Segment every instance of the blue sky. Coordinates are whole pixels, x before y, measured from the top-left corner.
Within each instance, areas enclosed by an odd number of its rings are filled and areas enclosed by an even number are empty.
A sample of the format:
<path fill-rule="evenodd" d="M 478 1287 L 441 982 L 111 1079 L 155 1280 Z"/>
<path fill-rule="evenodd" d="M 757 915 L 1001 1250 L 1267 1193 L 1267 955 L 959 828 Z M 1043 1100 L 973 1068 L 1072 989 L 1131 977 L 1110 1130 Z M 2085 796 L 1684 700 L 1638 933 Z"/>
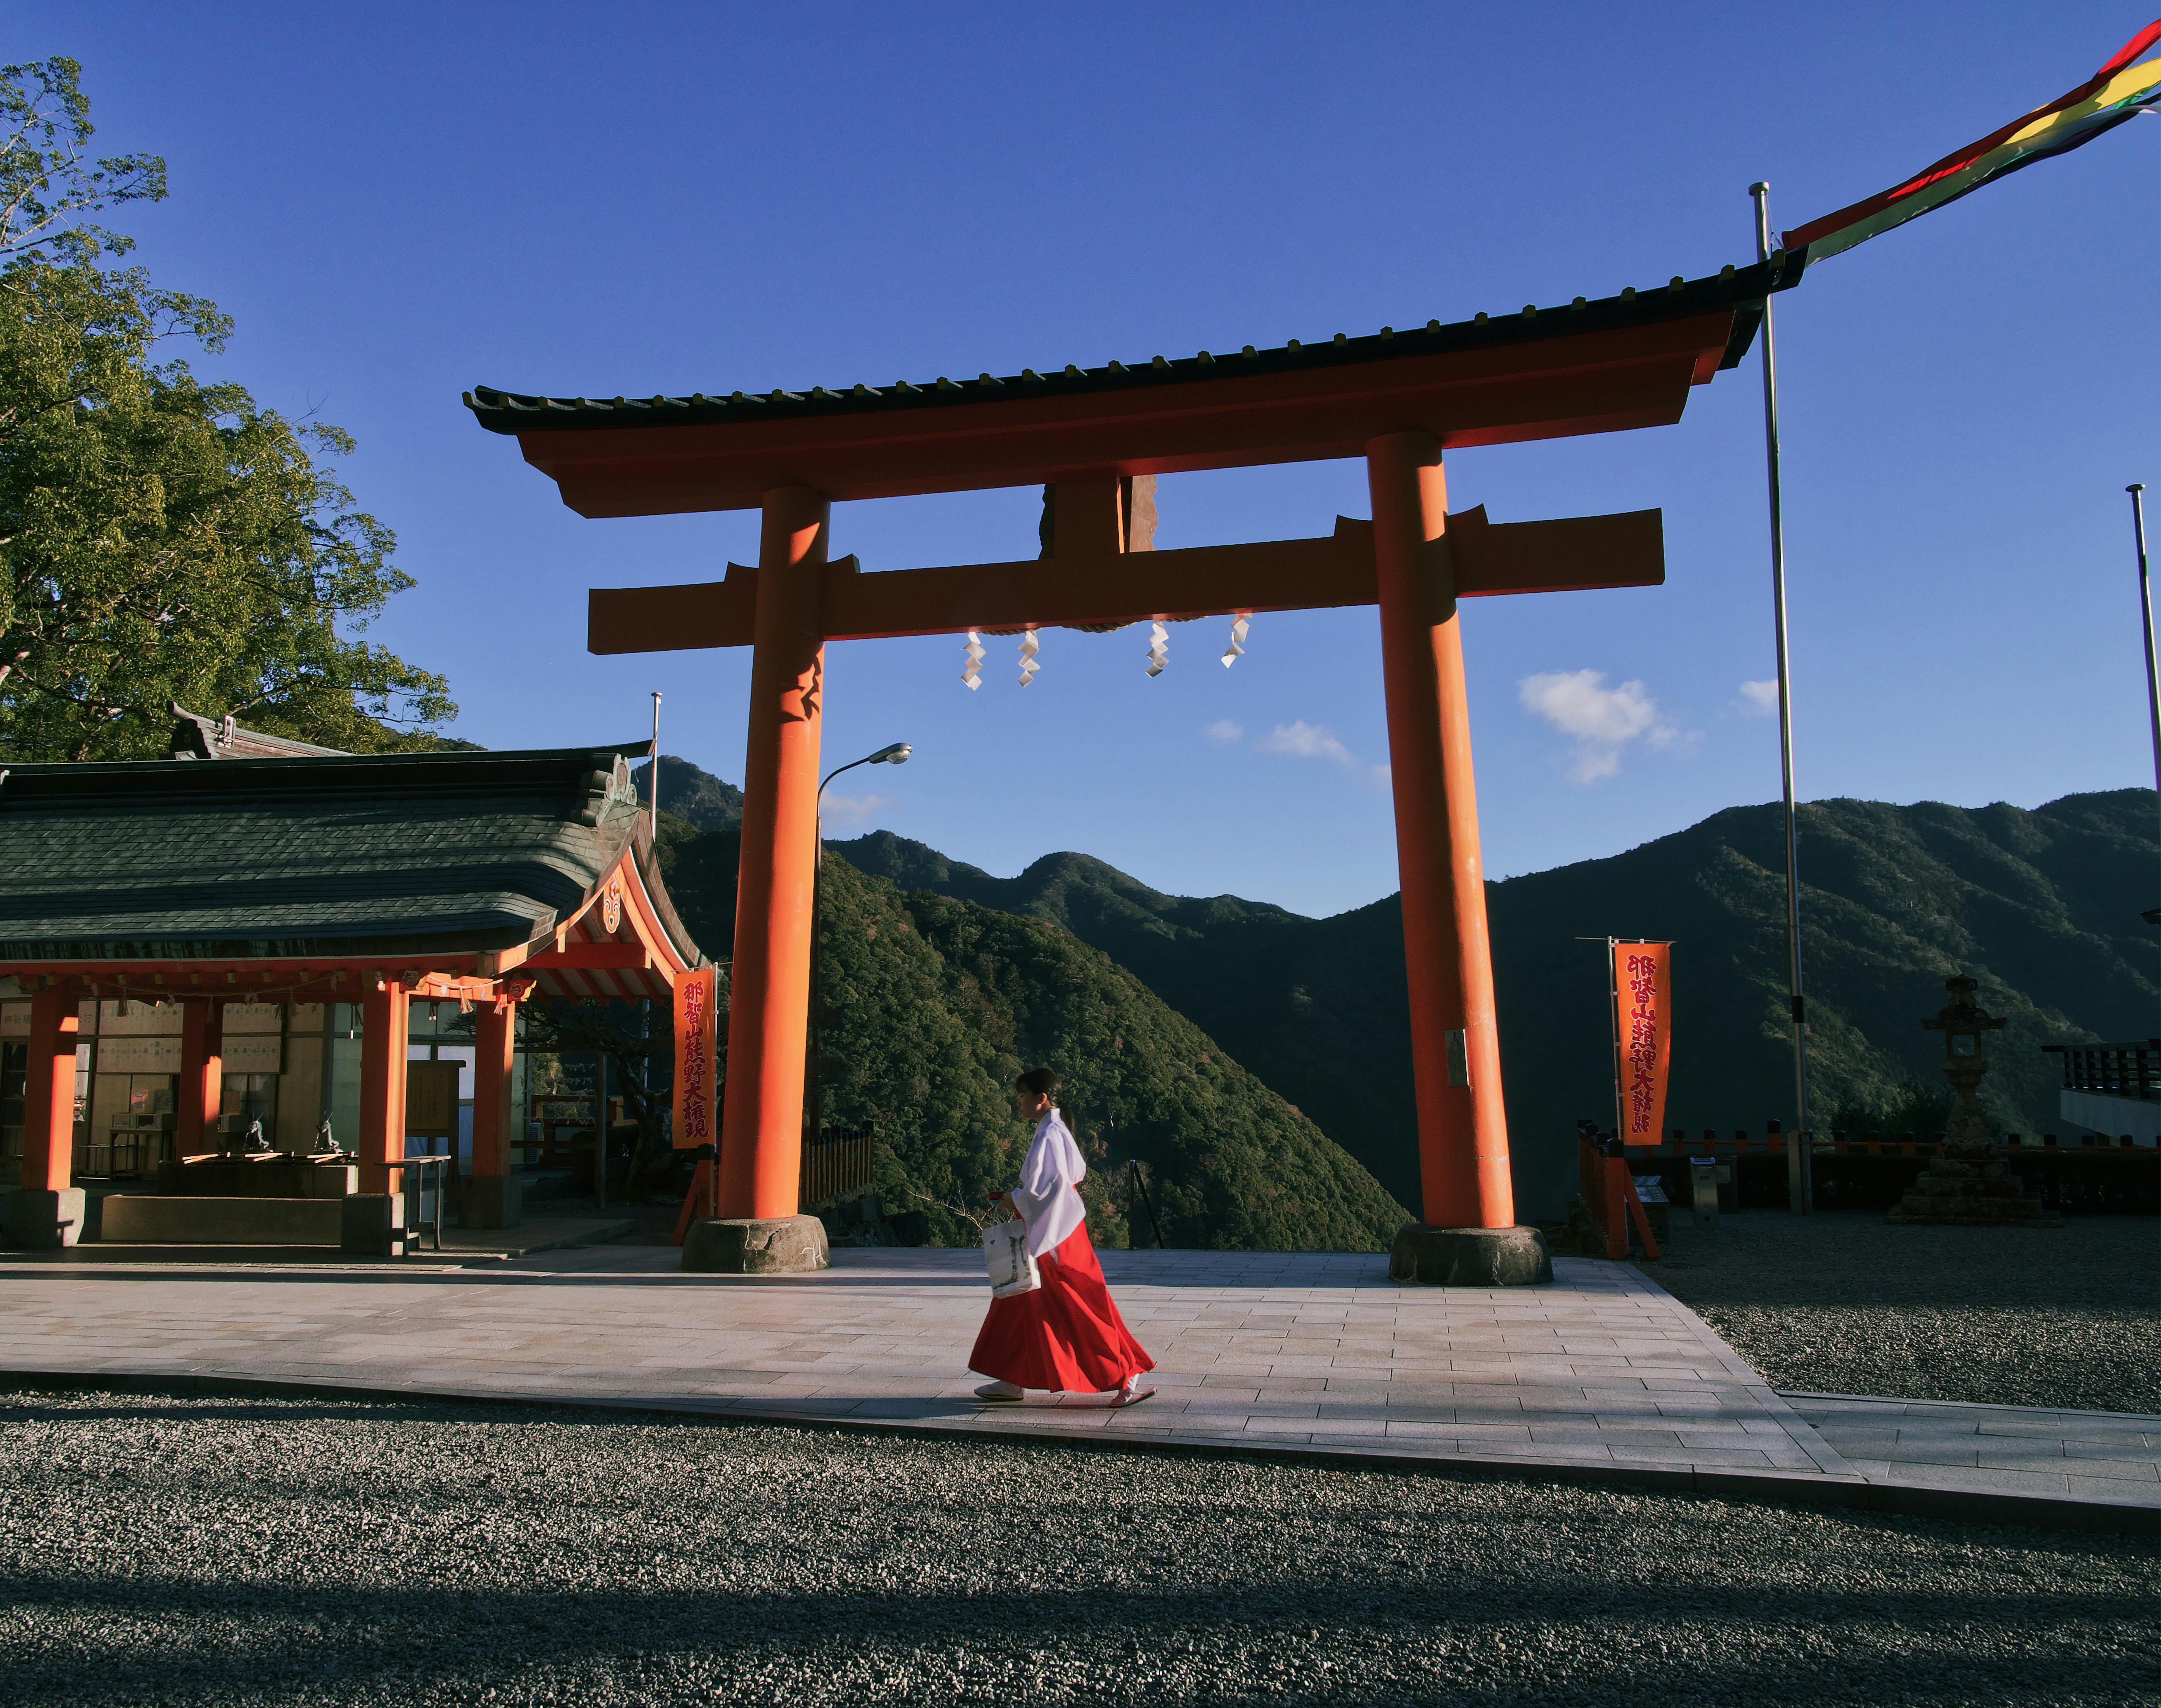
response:
<path fill-rule="evenodd" d="M 586 587 L 709 578 L 756 552 L 753 514 L 586 522 L 458 403 L 472 383 L 575 395 L 795 388 L 1275 343 L 1606 293 L 1753 258 L 1747 185 L 1766 177 L 1788 227 L 1879 189 L 2083 80 L 2148 18 L 2106 5 L 1230 6 L 148 6 L 16 0 L 0 33 L 4 57 L 81 59 L 102 148 L 161 151 L 174 194 L 124 220 L 159 282 L 212 296 L 239 322 L 227 352 L 200 366 L 358 435 L 345 475 L 417 580 L 372 633 L 452 680 L 461 736 L 500 748 L 638 737 L 664 690 L 664 748 L 740 779 L 747 653 L 592 659 L 582 649 Z M 1976 805 L 2152 783 L 2125 482 L 2161 478 L 2153 398 L 2161 228 L 2161 119 L 2146 118 L 1828 263 L 1778 303 L 1801 793 Z M 1375 618 L 1361 612 L 1263 617 L 1227 672 L 1223 622 L 1174 627 L 1169 671 L 1145 678 L 1146 632 L 1044 635 L 1041 674 L 1023 691 L 1010 640 L 992 640 L 980 692 L 962 689 L 958 638 L 836 645 L 828 656 L 828 764 L 907 738 L 916 758 L 842 779 L 835 829 L 882 825 L 1002 873 L 1076 846 L 1174 893 L 1235 893 L 1327 914 L 1396 888 Z M 1669 555 L 1665 588 L 1477 601 L 1463 617 L 1487 866 L 1497 876 L 1611 853 L 1778 790 L 1775 726 L 1747 686 L 1773 674 L 1759 397 L 1753 362 L 1696 393 L 1679 426 L 1454 456 L 1450 502 L 1505 520 L 1663 506 Z M 1367 508 L 1361 466 L 1334 463 L 1166 479 L 1162 545 L 1309 535 Z M 1009 492 L 838 507 L 834 544 L 876 570 L 1031 555 L 1037 495 Z"/>

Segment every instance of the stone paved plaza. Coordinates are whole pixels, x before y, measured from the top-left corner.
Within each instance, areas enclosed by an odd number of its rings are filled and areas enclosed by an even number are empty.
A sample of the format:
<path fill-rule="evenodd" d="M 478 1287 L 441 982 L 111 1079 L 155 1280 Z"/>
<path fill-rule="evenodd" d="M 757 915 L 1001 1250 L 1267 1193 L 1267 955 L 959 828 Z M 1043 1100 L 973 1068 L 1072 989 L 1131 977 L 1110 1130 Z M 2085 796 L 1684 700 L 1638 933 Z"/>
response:
<path fill-rule="evenodd" d="M 1921 1488 L 2161 1511 L 2161 1418 L 1781 1396 L 1690 1311 L 1629 1265 L 1561 1258 L 1551 1287 L 1492 1291 L 1396 1287 L 1373 1255 L 1105 1252 L 1104 1268 L 1134 1330 L 1159 1360 L 1157 1398 L 1122 1411 L 1071 1396 L 988 1408 L 973 1400 L 966 1357 L 986 1300 L 973 1252 L 844 1250 L 818 1275 L 752 1278 L 684 1274 L 667 1247 L 599 1244 L 497 1262 L 421 1258 L 392 1266 L 9 1263 L 0 1268 L 0 1369 L 43 1375 L 305 1383 L 382 1393 L 654 1406 L 745 1417 L 1377 1457 L 1430 1466 L 1628 1476 L 1746 1495 Z"/>

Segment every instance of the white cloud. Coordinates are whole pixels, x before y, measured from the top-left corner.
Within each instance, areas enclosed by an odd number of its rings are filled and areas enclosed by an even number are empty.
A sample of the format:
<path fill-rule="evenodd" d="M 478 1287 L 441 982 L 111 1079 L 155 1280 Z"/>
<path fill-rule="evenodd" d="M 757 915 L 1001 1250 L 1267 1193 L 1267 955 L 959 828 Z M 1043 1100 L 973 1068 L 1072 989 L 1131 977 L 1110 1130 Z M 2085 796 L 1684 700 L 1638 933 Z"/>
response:
<path fill-rule="evenodd" d="M 1243 726 L 1229 719 L 1222 719 L 1209 726 L 1204 733 L 1211 742 L 1226 744 L 1238 742 L 1244 738 L 1245 732 Z"/>
<path fill-rule="evenodd" d="M 1778 685 L 1775 679 L 1745 681 L 1740 685 L 1738 706 L 1741 710 L 1753 715 L 1770 716 L 1775 714 L 1778 706 Z"/>
<path fill-rule="evenodd" d="M 825 826 L 841 825 L 852 826 L 862 825 L 870 819 L 898 805 L 898 798 L 873 794 L 856 797 L 829 794 L 823 798 L 822 819 Z"/>
<path fill-rule="evenodd" d="M 1262 752 L 1325 759 L 1348 768 L 1356 767 L 1359 763 L 1331 730 L 1299 721 L 1288 725 L 1279 725 L 1268 735 L 1255 741 L 1255 750 Z"/>
<path fill-rule="evenodd" d="M 1268 735 L 1257 738 L 1252 744 L 1255 752 L 1298 758 L 1320 759 L 1366 776 L 1368 780 L 1385 784 L 1390 776 L 1388 764 L 1369 765 L 1357 758 L 1330 728 L 1299 720 L 1287 725 L 1278 725 Z"/>
<path fill-rule="evenodd" d="M 1586 670 L 1540 673 L 1520 680 L 1518 686 L 1521 705 L 1577 742 L 1572 779 L 1586 784 L 1617 774 L 1624 749 L 1636 740 L 1661 749 L 1679 739 L 1680 732 L 1664 718 L 1640 680 L 1607 688 L 1604 672 Z"/>

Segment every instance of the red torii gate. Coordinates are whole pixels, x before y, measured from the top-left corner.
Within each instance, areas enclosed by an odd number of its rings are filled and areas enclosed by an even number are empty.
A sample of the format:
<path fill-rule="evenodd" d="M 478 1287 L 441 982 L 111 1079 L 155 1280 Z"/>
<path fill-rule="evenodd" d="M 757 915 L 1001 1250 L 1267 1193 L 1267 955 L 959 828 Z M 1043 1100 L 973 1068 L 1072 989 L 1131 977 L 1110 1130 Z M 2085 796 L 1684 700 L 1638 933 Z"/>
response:
<path fill-rule="evenodd" d="M 752 644 L 753 659 L 718 1211 L 723 1219 L 774 1223 L 794 1216 L 803 1108 L 824 643 L 825 640 L 1163 619 L 1357 604 L 1378 604 L 1408 971 L 1424 1221 L 1398 1240 L 1396 1272 L 1405 1278 L 1518 1281 L 1550 1273 L 1534 1230 L 1515 1230 L 1456 600 L 1483 595 L 1659 584 L 1664 573 L 1659 512 L 1507 525 L 1446 511 L 1443 450 L 1673 423 L 1691 390 L 1746 353 L 1768 293 L 1799 281 L 1777 256 L 1768 263 L 1641 294 L 1314 345 L 956 382 L 597 401 L 478 391 L 465 398 L 483 427 L 511 435 L 577 513 L 596 518 L 758 508 L 763 516 L 758 563 L 709 584 L 592 591 L 588 646 L 599 654 Z M 1153 552 L 1128 513 L 1135 476 L 1356 456 L 1366 459 L 1374 516 L 1315 539 Z M 867 574 L 828 553 L 832 502 L 1037 483 L 1049 489 L 1053 536 L 1043 559 Z M 801 1262 L 822 1263 L 823 1240 L 809 1236 Z"/>

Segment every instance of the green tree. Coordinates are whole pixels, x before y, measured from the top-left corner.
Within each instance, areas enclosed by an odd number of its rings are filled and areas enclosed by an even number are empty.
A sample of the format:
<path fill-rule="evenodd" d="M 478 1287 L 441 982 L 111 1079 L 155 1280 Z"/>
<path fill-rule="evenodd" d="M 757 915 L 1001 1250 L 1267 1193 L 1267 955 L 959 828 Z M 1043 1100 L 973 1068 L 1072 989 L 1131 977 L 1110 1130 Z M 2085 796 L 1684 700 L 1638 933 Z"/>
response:
<path fill-rule="evenodd" d="M 392 594 L 414 584 L 389 562 L 393 538 L 314 456 L 350 455 L 353 440 L 333 426 L 290 422 L 233 383 L 206 383 L 159 347 L 177 337 L 218 351 L 232 324 L 209 300 L 154 287 L 142 268 L 114 264 L 133 242 L 88 222 L 88 216 L 120 203 L 164 198 L 165 166 L 155 155 L 89 156 L 89 107 L 71 59 L 0 66 L 0 755 L 21 759 L 128 758 L 161 752 L 172 701 L 300 739 L 360 751 L 435 743 L 428 728 L 456 714 L 443 680 L 358 637 Z"/>

